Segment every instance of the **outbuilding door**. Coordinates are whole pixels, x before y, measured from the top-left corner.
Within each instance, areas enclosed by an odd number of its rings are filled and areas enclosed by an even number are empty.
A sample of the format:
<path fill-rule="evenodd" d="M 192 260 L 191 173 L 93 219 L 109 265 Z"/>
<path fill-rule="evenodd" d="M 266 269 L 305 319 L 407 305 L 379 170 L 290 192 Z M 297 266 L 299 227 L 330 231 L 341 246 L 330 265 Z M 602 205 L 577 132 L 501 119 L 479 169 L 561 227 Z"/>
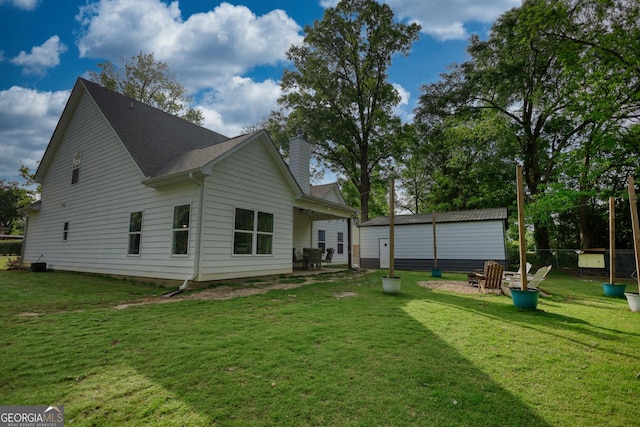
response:
<path fill-rule="evenodd" d="M 379 238 L 379 256 L 380 268 L 390 268 L 390 238 Z"/>

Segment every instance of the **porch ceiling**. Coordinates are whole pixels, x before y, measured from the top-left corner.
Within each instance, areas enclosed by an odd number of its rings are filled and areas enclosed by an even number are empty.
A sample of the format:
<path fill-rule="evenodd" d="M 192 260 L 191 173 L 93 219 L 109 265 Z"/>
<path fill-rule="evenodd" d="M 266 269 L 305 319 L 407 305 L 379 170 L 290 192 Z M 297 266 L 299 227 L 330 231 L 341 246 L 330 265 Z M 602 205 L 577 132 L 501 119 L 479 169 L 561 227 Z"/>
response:
<path fill-rule="evenodd" d="M 333 213 L 325 212 L 321 212 L 310 209 L 300 208 L 295 208 L 296 214 L 309 217 L 313 221 L 327 220 L 338 219 L 350 218 L 352 215 L 343 216 L 345 215 L 340 215 Z"/>
<path fill-rule="evenodd" d="M 294 208 L 297 213 L 301 215 L 306 215 L 310 217 L 314 220 L 342 219 L 354 217 L 357 212 L 354 208 L 323 199 L 307 195 L 303 195 L 297 199 L 294 204 Z"/>

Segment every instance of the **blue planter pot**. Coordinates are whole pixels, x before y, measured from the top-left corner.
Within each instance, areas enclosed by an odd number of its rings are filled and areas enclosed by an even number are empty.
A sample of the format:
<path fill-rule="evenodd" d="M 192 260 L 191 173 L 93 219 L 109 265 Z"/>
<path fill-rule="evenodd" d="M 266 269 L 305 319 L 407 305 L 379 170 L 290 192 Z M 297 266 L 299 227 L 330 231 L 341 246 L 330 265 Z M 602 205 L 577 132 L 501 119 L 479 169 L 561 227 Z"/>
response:
<path fill-rule="evenodd" d="M 539 296 L 539 291 L 529 289 L 525 291 L 519 288 L 514 288 L 510 288 L 512 300 L 515 307 L 525 310 L 535 310 L 537 307 Z"/>
<path fill-rule="evenodd" d="M 439 268 L 432 268 L 431 271 L 431 276 L 434 277 L 441 277 L 442 273 L 442 270 Z"/>
<path fill-rule="evenodd" d="M 625 291 L 626 285 L 622 284 L 602 283 L 603 290 L 605 296 L 610 297 L 625 298 Z"/>

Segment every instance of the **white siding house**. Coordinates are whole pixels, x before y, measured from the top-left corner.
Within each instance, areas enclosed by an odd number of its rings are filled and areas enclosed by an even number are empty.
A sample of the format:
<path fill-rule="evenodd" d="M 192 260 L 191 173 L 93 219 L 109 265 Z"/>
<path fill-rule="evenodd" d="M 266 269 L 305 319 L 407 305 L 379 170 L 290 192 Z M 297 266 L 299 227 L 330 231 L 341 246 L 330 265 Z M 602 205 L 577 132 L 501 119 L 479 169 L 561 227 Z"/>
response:
<path fill-rule="evenodd" d="M 474 210 L 436 213 L 436 248 L 438 267 L 447 271 L 472 271 L 483 268 L 485 260 L 492 260 L 507 265 L 505 231 L 507 212 L 506 208 L 492 209 Z M 433 222 L 431 214 L 396 216 L 394 224 L 394 265 L 396 269 L 415 270 L 430 270 L 434 265 L 434 243 Z M 368 221 L 360 225 L 360 263 L 362 268 L 389 268 L 389 217 L 379 217 Z"/>
<path fill-rule="evenodd" d="M 340 199 L 326 200 L 303 191 L 265 130 L 230 139 L 82 79 L 78 79 L 38 169 L 35 180 L 42 185 L 42 198 L 28 210 L 28 222 L 23 251 L 24 263 L 44 262 L 52 269 L 187 281 L 204 281 L 287 273 L 293 270 L 292 248 L 297 240 L 311 243 L 312 223 L 305 218 L 349 220 L 355 211 Z M 294 138 L 291 143 L 305 142 L 300 138 Z"/>

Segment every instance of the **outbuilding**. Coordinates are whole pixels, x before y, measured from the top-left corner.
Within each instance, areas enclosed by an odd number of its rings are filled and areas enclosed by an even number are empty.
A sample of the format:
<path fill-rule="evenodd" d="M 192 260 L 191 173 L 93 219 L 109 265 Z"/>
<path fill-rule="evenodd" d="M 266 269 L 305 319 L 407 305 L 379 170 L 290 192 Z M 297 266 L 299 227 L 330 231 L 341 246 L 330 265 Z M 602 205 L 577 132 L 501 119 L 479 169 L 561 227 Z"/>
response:
<path fill-rule="evenodd" d="M 397 270 L 431 270 L 434 266 L 434 234 L 436 243 L 435 248 L 438 267 L 446 271 L 472 271 L 476 269 L 482 269 L 486 260 L 493 260 L 506 266 L 507 262 L 506 240 L 507 208 L 495 208 L 489 209 L 441 212 L 425 214 L 403 215 L 395 215 L 394 228 L 394 265 Z M 360 224 L 360 265 L 364 268 L 389 268 L 389 217 L 384 216 L 372 219 Z M 434 214 L 435 216 L 435 235 L 434 232 Z"/>

